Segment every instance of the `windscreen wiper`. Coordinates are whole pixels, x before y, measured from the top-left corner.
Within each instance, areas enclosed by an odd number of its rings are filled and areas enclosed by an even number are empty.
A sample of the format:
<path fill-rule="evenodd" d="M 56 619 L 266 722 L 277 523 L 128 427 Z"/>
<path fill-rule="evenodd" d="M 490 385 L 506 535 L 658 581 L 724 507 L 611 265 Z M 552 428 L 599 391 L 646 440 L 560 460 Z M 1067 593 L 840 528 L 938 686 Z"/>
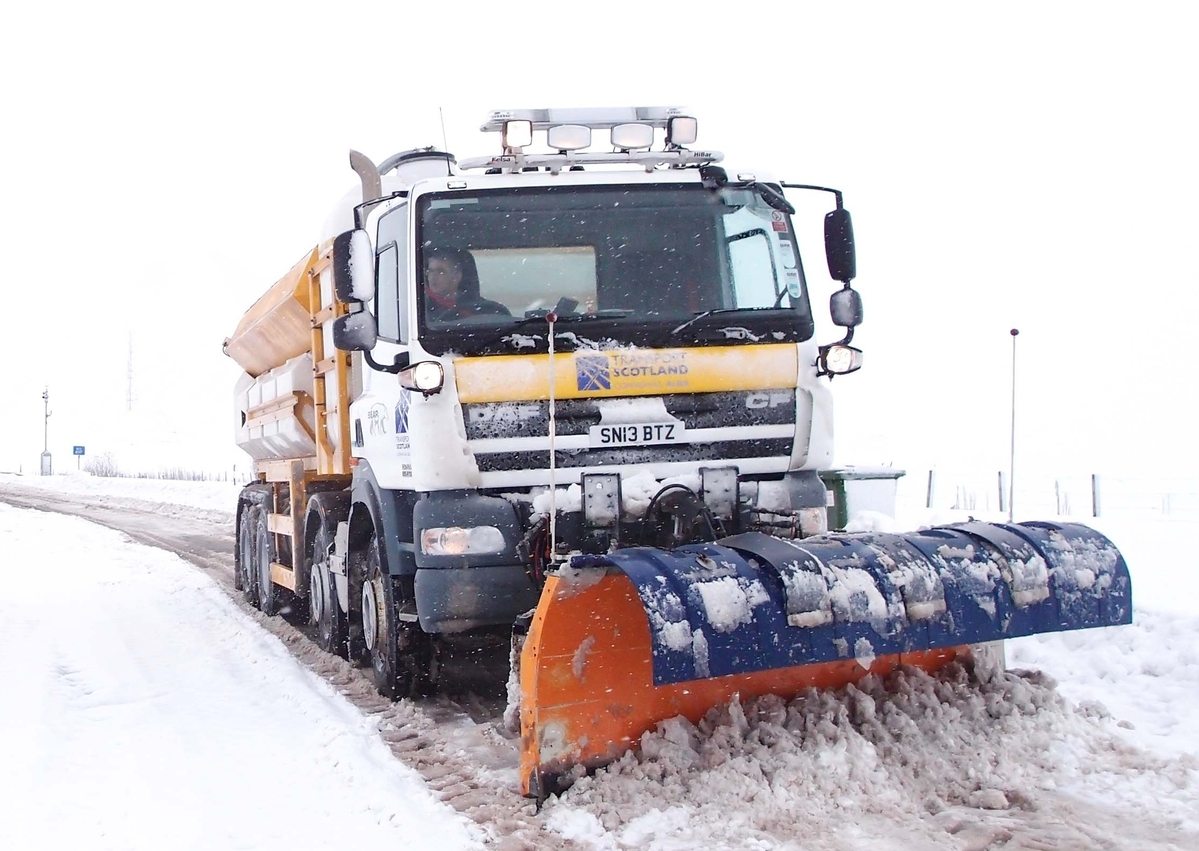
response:
<path fill-rule="evenodd" d="M 503 341 L 514 334 L 521 329 L 534 324 L 546 324 L 546 316 L 542 313 L 535 313 L 515 320 L 509 325 L 494 334 L 482 340 L 481 345 L 485 347 Z"/>
<path fill-rule="evenodd" d="M 686 328 L 699 321 L 711 315 L 726 313 L 776 309 L 771 307 L 737 307 L 735 308 L 720 308 L 707 310 L 697 313 L 691 318 L 674 328 L 669 332 L 669 336 L 674 336 Z"/>
<path fill-rule="evenodd" d="M 535 311 L 530 311 L 522 318 L 515 320 L 513 324 L 501 330 L 483 341 L 481 345 L 485 346 L 500 342 L 511 336 L 520 329 L 534 324 L 543 323 L 548 327 L 547 317 L 551 311 L 539 309 Z M 591 313 L 565 313 L 557 315 L 555 325 L 562 323 L 579 323 L 599 320 L 624 318 L 632 314 L 633 310 L 625 309 L 606 309 Z"/>

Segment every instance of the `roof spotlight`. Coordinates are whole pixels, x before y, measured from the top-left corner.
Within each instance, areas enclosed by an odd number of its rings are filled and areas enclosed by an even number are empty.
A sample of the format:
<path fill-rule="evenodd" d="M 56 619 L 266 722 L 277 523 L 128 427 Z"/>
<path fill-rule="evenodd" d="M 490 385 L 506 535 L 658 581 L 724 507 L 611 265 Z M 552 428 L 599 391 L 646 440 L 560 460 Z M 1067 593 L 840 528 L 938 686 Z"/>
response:
<path fill-rule="evenodd" d="M 654 129 L 650 124 L 627 123 L 614 126 L 611 130 L 611 144 L 618 149 L 627 150 L 645 149 L 652 146 L 654 138 Z"/>
<path fill-rule="evenodd" d="M 676 116 L 669 119 L 666 139 L 668 147 L 688 145 L 695 143 L 697 136 L 697 121 L 694 117 L 684 116 Z"/>
<path fill-rule="evenodd" d="M 565 124 L 551 127 L 547 130 L 547 144 L 552 149 L 560 151 L 578 150 L 588 147 L 591 143 L 591 127 L 575 124 Z"/>
<path fill-rule="evenodd" d="M 520 149 L 532 144 L 532 121 L 526 120 L 509 120 L 504 123 L 502 141 L 505 149 Z"/>

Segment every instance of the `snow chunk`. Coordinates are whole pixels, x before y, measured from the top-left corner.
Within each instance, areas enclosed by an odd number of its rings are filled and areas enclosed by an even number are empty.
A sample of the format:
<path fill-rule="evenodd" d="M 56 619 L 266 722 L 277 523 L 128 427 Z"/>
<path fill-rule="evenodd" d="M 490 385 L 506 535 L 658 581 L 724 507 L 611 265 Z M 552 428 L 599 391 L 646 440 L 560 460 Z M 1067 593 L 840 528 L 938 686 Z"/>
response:
<path fill-rule="evenodd" d="M 710 676 L 709 657 L 709 650 L 706 638 L 701 630 L 697 628 L 694 631 L 692 637 L 692 650 L 695 661 L 695 672 L 698 677 L 705 678 Z"/>
<path fill-rule="evenodd" d="M 580 645 L 576 651 L 572 660 L 572 672 L 574 676 L 578 681 L 583 682 L 588 656 L 594 647 L 597 639 L 593 636 L 588 636 Z"/>
<path fill-rule="evenodd" d="M 827 570 L 833 575 L 835 582 L 830 585 L 830 596 L 833 608 L 840 619 L 853 622 L 863 622 L 878 623 L 885 620 L 887 615 L 887 604 L 873 577 L 868 571 L 858 568 L 846 568 L 828 567 Z"/>
<path fill-rule="evenodd" d="M 686 622 L 662 622 L 655 626 L 660 642 L 671 650 L 682 651 L 689 649 L 692 643 L 690 623 Z"/>
<path fill-rule="evenodd" d="M 532 504 L 534 512 L 545 514 L 549 514 L 552 509 L 559 511 L 573 512 L 582 511 L 581 486 L 578 484 L 572 484 L 565 488 L 558 488 L 553 493 L 547 488 L 536 492 L 533 496 Z"/>
<path fill-rule="evenodd" d="M 622 510 L 631 517 L 640 517 L 645 514 L 653 497 L 666 485 L 680 484 L 698 493 L 700 482 L 698 474 L 688 474 L 659 480 L 647 471 L 643 471 L 621 479 Z"/>
<path fill-rule="evenodd" d="M 873 664 L 876 658 L 871 642 L 863 636 L 855 642 L 854 649 L 855 659 L 863 668 L 868 670 Z"/>
<path fill-rule="evenodd" d="M 1011 586 L 1013 602 L 1019 607 L 1025 607 L 1043 601 L 1050 596 L 1048 568 L 1044 559 L 1036 554 L 1027 559 L 1008 558 L 1008 562 L 1012 572 L 1012 582 Z"/>
<path fill-rule="evenodd" d="M 752 607 L 770 599 L 759 582 L 746 580 L 738 577 L 724 577 L 718 579 L 697 583 L 693 586 L 700 597 L 708 622 L 717 630 L 723 632 L 730 632 L 743 625 L 751 623 L 753 619 Z"/>
<path fill-rule="evenodd" d="M 826 625 L 832 622 L 833 616 L 827 581 L 824 574 L 801 569 L 797 563 L 791 563 L 781 574 L 783 578 L 788 610 L 788 622 L 791 626 L 802 627 L 813 627 Z"/>

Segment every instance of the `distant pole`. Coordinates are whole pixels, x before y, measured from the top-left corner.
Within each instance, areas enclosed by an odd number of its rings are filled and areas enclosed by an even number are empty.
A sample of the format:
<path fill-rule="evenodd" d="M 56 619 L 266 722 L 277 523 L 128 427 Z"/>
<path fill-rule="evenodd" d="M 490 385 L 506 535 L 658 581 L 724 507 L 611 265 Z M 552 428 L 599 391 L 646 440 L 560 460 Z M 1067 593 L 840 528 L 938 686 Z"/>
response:
<path fill-rule="evenodd" d="M 1009 464 L 1009 476 L 1008 517 L 1009 523 L 1014 522 L 1014 469 L 1016 422 L 1016 339 L 1019 333 L 1019 329 L 1013 328 L 1009 331 L 1012 339 L 1012 376 L 1011 385 L 1012 389 L 1011 408 L 1011 437 Z"/>
<path fill-rule="evenodd" d="M 44 450 L 40 459 L 40 467 L 41 475 L 47 476 L 52 474 L 51 456 L 48 450 L 48 421 L 51 414 L 49 410 L 48 403 L 49 396 L 48 391 L 48 386 L 46 386 L 42 396 L 45 408 L 44 415 Z"/>
<path fill-rule="evenodd" d="M 44 402 L 44 453 L 48 453 L 48 421 L 50 414 L 48 407 L 48 401 L 49 397 L 48 392 L 48 385 L 44 390 L 42 397 Z"/>

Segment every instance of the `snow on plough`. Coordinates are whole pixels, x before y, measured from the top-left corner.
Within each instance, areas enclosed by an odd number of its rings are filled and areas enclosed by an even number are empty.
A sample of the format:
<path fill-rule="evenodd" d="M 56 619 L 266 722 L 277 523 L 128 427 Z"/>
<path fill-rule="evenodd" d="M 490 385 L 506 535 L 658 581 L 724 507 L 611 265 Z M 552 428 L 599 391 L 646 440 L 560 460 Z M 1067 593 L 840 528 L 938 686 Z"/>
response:
<path fill-rule="evenodd" d="M 754 532 L 672 550 L 631 547 L 602 556 L 576 557 L 570 566 L 549 577 L 524 647 L 521 671 L 522 782 L 527 793 L 541 795 L 556 791 L 582 768 L 599 766 L 623 754 L 660 720 L 683 714 L 695 723 L 710 708 L 739 695 L 746 699 L 768 693 L 793 696 L 810 687 L 837 687 L 908 664 L 931 671 L 981 645 L 1019 636 L 1130 623 L 1132 606 L 1127 566 L 1110 540 L 1084 525 L 1047 523 L 991 524 L 972 522 L 901 535 L 859 533 L 786 540 Z"/>
<path fill-rule="evenodd" d="M 719 152 L 695 149 L 696 119 L 673 108 L 494 112 L 482 129 L 501 134 L 502 152 L 458 163 L 448 152 L 417 148 L 376 163 L 356 152 L 349 158 L 361 181 L 331 216 L 318 243 L 246 312 L 224 349 L 245 371 L 236 388 L 236 441 L 255 460 L 256 479 L 240 495 L 237 518 L 236 584 L 265 613 L 290 604 L 308 612 L 321 647 L 369 664 L 379 693 L 397 698 L 435 690 L 442 648 L 487 633 L 508 635 L 518 644 L 523 790 L 541 797 L 628 750 L 658 722 L 681 713 L 693 719 L 734 695 L 795 694 L 809 686 L 833 687 L 906 663 L 932 670 L 979 647 L 1019 635 L 1130 622 L 1128 567 L 1108 539 L 1080 525 L 967 523 L 901 535 L 835 533 L 857 500 L 874 511 L 894 496 L 894 471 L 845 471 L 833 467 L 830 378 L 858 370 L 863 353 L 849 344 L 862 317 L 851 221 L 838 190 L 779 182 L 749 170 L 726 171 Z M 820 346 L 787 189 L 831 193 L 837 204 L 823 219 L 833 321 L 845 335 Z M 612 150 L 588 150 L 595 133 L 607 135 Z M 532 152 L 534 133 L 544 133 L 547 153 Z"/>

